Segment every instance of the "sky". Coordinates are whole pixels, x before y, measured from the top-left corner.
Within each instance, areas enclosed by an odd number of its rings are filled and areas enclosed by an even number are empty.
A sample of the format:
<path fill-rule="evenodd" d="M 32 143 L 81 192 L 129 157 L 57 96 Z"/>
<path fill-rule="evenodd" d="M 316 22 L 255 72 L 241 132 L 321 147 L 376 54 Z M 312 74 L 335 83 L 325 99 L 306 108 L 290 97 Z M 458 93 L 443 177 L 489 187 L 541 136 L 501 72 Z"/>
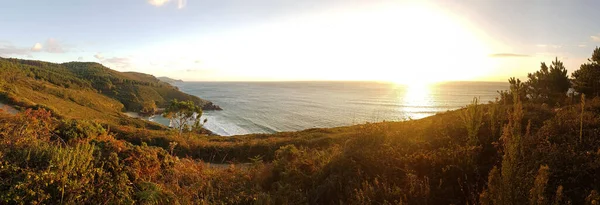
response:
<path fill-rule="evenodd" d="M 367 80 L 390 81 L 409 84 L 444 81 L 503 81 L 512 76 L 524 79 L 527 73 L 538 70 L 541 62 L 549 63 L 556 58 L 564 62 L 570 74 L 590 57 L 593 50 L 600 42 L 600 13 L 594 8 L 600 8 L 600 1 L 581 1 L 453 0 L 425 1 L 377 0 L 189 0 L 66 0 L 58 1 L 36 0 L 21 1 L 5 0 L 0 3 L 0 56 L 56 62 L 85 61 L 98 62 L 118 71 L 134 71 L 192 81 L 266 81 L 305 80 Z"/>

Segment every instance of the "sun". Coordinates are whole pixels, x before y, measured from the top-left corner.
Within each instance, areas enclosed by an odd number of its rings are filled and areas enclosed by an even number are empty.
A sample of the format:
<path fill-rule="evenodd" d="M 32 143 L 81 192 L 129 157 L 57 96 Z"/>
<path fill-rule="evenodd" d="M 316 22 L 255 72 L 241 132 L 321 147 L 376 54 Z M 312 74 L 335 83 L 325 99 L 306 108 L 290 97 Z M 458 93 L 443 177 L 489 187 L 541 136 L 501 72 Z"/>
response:
<path fill-rule="evenodd" d="M 389 11 L 386 17 L 395 21 L 383 31 L 394 36 L 384 35 L 377 39 L 373 40 L 376 44 L 383 45 L 377 49 L 381 55 L 394 56 L 376 64 L 383 68 L 380 78 L 392 82 L 416 87 L 439 82 L 450 81 L 474 80 L 488 73 L 492 69 L 488 55 L 490 51 L 487 44 L 479 35 L 476 29 L 455 16 L 425 5 L 403 5 Z M 383 58 L 372 58 L 374 62 Z"/>
<path fill-rule="evenodd" d="M 365 6 L 334 9 L 287 18 L 283 18 L 262 24 L 240 28 L 219 34 L 207 35 L 200 39 L 190 38 L 169 50 L 185 50 L 185 56 L 157 52 L 155 60 L 166 54 L 169 58 L 181 58 L 192 59 L 202 56 L 202 64 L 197 64 L 191 60 L 176 66 L 192 69 L 210 69 L 211 77 L 240 80 L 339 80 L 362 81 L 383 81 L 409 85 L 419 85 L 447 81 L 476 80 L 491 73 L 495 68 L 488 65 L 490 46 L 494 42 L 458 14 L 448 12 L 428 1 L 374 1 Z"/>

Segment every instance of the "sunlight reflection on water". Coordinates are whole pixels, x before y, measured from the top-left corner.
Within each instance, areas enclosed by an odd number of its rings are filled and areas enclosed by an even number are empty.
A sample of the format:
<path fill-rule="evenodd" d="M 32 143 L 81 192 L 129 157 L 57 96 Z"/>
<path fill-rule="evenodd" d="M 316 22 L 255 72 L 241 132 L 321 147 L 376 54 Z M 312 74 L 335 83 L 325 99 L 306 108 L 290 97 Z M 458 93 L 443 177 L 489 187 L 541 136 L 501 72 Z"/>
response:
<path fill-rule="evenodd" d="M 406 114 L 407 112 L 407 117 L 411 119 L 419 119 L 431 115 L 428 108 L 432 106 L 431 95 L 431 90 L 433 85 L 419 84 L 421 85 L 413 85 L 405 86 L 404 91 L 404 95 L 398 99 L 400 102 L 400 106 L 397 107 Z"/>

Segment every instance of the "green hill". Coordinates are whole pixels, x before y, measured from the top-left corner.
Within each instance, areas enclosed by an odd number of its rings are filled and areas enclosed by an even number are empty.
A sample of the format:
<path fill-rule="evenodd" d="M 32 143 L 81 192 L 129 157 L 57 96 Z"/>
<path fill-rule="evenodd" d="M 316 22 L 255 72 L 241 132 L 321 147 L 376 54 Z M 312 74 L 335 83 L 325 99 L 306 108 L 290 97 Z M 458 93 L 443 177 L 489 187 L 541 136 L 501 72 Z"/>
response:
<path fill-rule="evenodd" d="M 221 109 L 209 101 L 181 92 L 178 88 L 147 74 L 131 72 L 117 72 L 97 63 L 87 62 L 72 62 L 59 64 L 39 61 L 0 58 L 0 98 L 10 103 L 26 107 L 38 105 L 48 106 L 58 113 L 75 117 L 85 118 L 87 116 L 96 116 L 97 113 L 130 111 L 134 112 L 149 113 L 155 112 L 159 108 L 165 107 L 172 99 L 183 100 L 190 100 L 201 106 L 205 110 L 216 110 Z"/>

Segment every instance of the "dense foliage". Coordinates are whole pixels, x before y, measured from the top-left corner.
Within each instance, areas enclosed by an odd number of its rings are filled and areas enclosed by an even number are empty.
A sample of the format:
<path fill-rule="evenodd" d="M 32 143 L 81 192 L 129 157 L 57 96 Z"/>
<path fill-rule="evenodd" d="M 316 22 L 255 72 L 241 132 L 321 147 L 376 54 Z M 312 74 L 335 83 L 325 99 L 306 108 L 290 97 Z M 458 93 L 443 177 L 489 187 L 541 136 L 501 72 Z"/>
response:
<path fill-rule="evenodd" d="M 585 94 L 590 97 L 594 97 L 599 96 L 600 92 L 600 48 L 596 48 L 593 52 L 592 57 L 588 59 L 588 63 L 582 64 L 579 70 L 577 70 L 572 73 L 573 79 L 574 88 L 577 92 Z"/>
<path fill-rule="evenodd" d="M 545 63 L 541 63 L 541 69 L 533 73 L 529 73 L 527 82 L 528 90 L 531 100 L 537 103 L 545 103 L 553 105 L 560 102 L 552 101 L 557 99 L 562 100 L 567 92 L 571 86 L 571 84 L 567 74 L 567 71 L 562 62 L 556 58 L 552 63 L 549 68 Z"/>
<path fill-rule="evenodd" d="M 201 122 L 202 110 L 201 108 L 197 106 L 191 101 L 179 101 L 175 99 L 171 103 L 164 111 L 163 116 L 170 119 L 172 126 L 177 129 L 180 134 L 185 131 L 196 130 L 201 130 L 203 123 Z M 204 123 L 207 122 L 205 118 Z"/>

